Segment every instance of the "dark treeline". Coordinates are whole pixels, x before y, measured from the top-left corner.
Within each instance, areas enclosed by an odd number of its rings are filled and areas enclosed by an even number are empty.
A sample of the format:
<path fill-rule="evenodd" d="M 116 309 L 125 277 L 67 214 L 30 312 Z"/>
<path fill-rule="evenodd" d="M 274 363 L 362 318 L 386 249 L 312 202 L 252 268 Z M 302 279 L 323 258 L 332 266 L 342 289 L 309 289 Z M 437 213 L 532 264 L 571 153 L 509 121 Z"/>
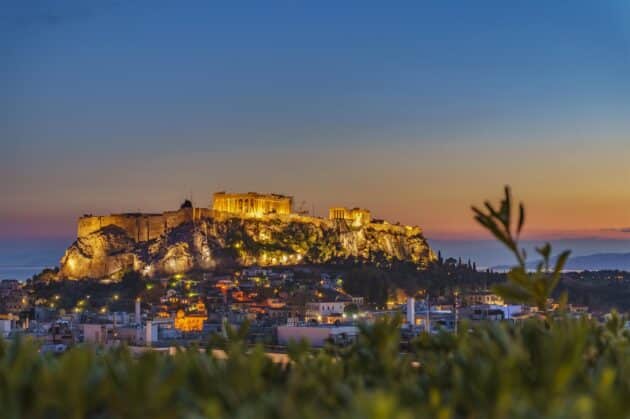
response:
<path fill-rule="evenodd" d="M 451 297 L 456 290 L 462 292 L 489 288 L 495 283 L 505 281 L 505 274 L 488 271 L 478 271 L 476 265 L 470 261 L 464 262 L 460 259 L 449 258 L 444 259 L 439 254 L 437 260 L 428 265 L 426 269 L 419 270 L 416 264 L 401 262 L 394 262 L 386 270 L 372 265 L 363 265 L 350 268 L 344 277 L 344 290 L 352 295 L 364 297 L 369 302 L 380 306 L 384 305 L 388 298 L 398 290 L 402 290 L 408 295 L 413 295 L 420 291 L 425 291 L 436 297 Z"/>

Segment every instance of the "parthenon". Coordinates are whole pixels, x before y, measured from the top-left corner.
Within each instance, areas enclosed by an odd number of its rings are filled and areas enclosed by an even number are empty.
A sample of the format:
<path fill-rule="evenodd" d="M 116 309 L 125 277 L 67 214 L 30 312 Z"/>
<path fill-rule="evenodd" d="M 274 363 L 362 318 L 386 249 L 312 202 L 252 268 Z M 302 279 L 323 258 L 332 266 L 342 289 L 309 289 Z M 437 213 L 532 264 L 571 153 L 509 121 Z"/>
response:
<path fill-rule="evenodd" d="M 213 196 L 212 210 L 216 211 L 251 216 L 262 216 L 272 214 L 292 214 L 293 197 L 277 194 L 262 194 L 254 192 L 242 193 L 236 193 L 216 192 Z"/>

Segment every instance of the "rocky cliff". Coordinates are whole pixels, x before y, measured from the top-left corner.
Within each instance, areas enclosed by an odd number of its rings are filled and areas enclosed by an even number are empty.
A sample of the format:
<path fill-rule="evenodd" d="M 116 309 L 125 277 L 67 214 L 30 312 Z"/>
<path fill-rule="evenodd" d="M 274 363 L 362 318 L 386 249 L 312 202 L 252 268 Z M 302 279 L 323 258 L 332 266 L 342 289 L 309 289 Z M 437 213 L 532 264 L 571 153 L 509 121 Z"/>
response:
<path fill-rule="evenodd" d="M 305 263 L 323 264 L 351 260 L 360 260 L 377 264 L 386 264 L 395 260 L 410 261 L 422 266 L 434 257 L 420 229 L 408 227 L 378 224 L 353 227 L 344 221 L 334 221 L 314 219 L 310 222 L 269 219 L 251 219 L 237 218 L 221 219 L 206 218 L 193 222 L 186 222 L 151 240 L 138 242 L 123 229 L 114 225 L 108 225 L 78 239 L 66 251 L 61 261 L 60 278 L 92 278 L 115 277 L 129 270 L 137 271 L 147 275 L 173 274 L 185 272 L 193 269 L 210 270 L 219 267 L 263 265 L 289 265 Z"/>

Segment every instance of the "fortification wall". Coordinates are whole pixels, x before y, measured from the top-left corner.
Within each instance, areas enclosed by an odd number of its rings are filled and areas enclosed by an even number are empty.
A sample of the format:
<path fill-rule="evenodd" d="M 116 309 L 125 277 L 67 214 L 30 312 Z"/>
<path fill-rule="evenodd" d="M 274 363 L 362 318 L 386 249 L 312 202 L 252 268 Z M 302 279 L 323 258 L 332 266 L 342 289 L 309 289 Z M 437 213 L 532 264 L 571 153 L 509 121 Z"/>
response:
<path fill-rule="evenodd" d="M 97 216 L 84 216 L 79 219 L 77 225 L 77 237 L 79 238 L 84 237 L 94 232 L 99 230 L 101 227 L 101 217 Z"/>
<path fill-rule="evenodd" d="M 154 214 L 150 215 L 144 215 L 137 219 L 138 233 L 137 237 L 135 237 L 136 241 L 146 241 L 155 239 L 159 237 L 165 233 L 165 224 L 163 215 L 159 214 Z"/>
<path fill-rule="evenodd" d="M 215 211 L 209 208 L 195 208 L 194 211 L 194 220 L 198 220 L 206 218 L 214 218 L 215 216 Z"/>
<path fill-rule="evenodd" d="M 101 216 L 87 216 L 79 218 L 77 236 L 80 238 L 88 235 L 98 230 L 111 225 L 117 226 L 124 230 L 133 238 L 137 240 L 138 234 L 137 219 L 140 215 L 114 214 L 115 215 Z"/>
<path fill-rule="evenodd" d="M 116 214 L 105 216 L 85 216 L 80 218 L 78 222 L 78 228 L 77 235 L 79 239 L 110 225 L 116 226 L 122 229 L 132 238 L 137 242 L 142 242 L 155 239 L 166 233 L 167 231 L 187 222 L 197 219 L 203 216 L 211 216 L 211 212 L 190 208 L 185 208 L 175 211 L 171 211 L 160 214 Z"/>
<path fill-rule="evenodd" d="M 177 211 L 168 211 L 163 213 L 165 225 L 166 230 L 170 230 L 182 224 L 193 220 L 193 208 L 184 208 Z"/>

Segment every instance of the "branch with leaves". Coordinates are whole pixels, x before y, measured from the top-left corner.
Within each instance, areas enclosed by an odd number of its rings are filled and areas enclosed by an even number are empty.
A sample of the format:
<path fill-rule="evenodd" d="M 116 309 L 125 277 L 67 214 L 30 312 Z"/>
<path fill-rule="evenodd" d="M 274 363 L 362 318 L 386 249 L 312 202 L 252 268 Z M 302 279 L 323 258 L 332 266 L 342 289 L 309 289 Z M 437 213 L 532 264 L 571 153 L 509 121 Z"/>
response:
<path fill-rule="evenodd" d="M 519 203 L 517 212 L 513 207 L 510 187 L 505 186 L 505 195 L 497 209 L 490 202 L 486 201 L 483 209 L 472 206 L 476 221 L 486 229 L 508 249 L 516 257 L 517 265 L 511 269 L 507 275 L 508 281 L 493 288 L 494 292 L 509 302 L 531 305 L 535 306 L 548 317 L 550 312 L 549 300 L 561 277 L 562 272 L 571 251 L 565 251 L 559 254 L 552 270 L 552 246 L 548 243 L 536 249 L 537 254 L 542 258 L 536 267 L 535 271 L 530 272 L 527 267 L 527 252 L 518 244 L 525 221 L 525 209 L 523 204 Z M 566 294 L 563 294 L 560 303 L 561 308 L 566 304 Z M 516 222 L 512 218 L 516 211 L 518 215 Z"/>

